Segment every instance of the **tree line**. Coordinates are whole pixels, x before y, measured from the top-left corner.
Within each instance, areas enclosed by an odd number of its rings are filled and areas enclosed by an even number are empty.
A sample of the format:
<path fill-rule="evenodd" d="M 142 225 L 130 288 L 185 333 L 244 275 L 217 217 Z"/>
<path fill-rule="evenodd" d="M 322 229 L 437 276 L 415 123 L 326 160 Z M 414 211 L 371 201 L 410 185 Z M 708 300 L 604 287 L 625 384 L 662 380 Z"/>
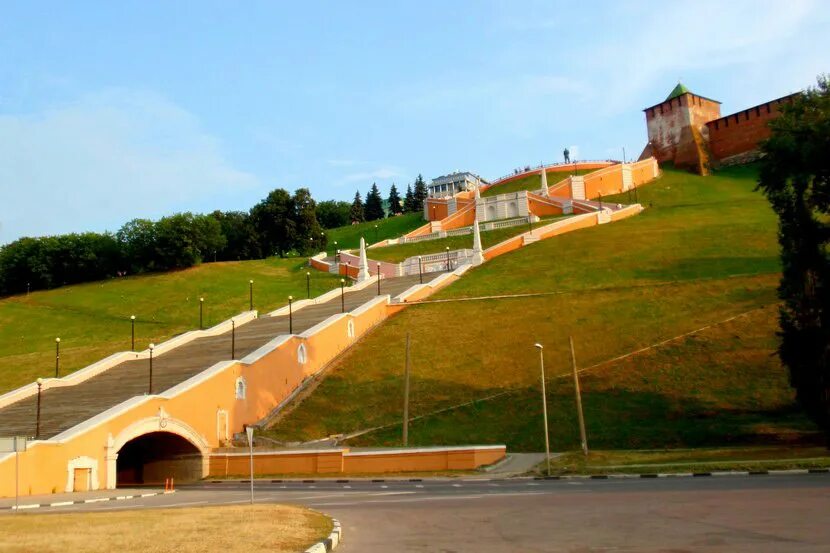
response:
<path fill-rule="evenodd" d="M 355 193 L 354 199 L 351 203 L 343 201 L 324 201 L 319 203 L 317 213 L 320 224 L 325 228 L 334 228 L 352 224 L 381 219 L 387 216 L 393 216 L 405 213 L 417 213 L 422 212 L 424 200 L 428 197 L 425 181 L 419 174 L 414 183 L 408 185 L 403 200 L 400 195 L 395 184 L 391 185 L 384 209 L 384 202 L 376 183 L 373 183 L 364 202 L 359 191 Z"/>
<path fill-rule="evenodd" d="M 275 189 L 248 211 L 217 211 L 207 214 L 178 213 L 156 220 L 132 219 L 114 233 L 85 232 L 33 238 L 25 237 L 0 247 L 0 295 L 8 295 L 125 275 L 182 269 L 207 261 L 263 259 L 268 256 L 306 255 L 324 250 L 327 240 L 323 229 L 383 218 L 386 214 L 377 186 L 373 183 L 364 205 L 358 194 L 354 203 L 331 201 L 316 203 L 308 189 L 300 188 L 292 194 L 283 189 Z M 405 198 L 401 200 L 393 183 L 388 198 L 388 209 L 390 216 L 405 212 L 418 212 L 426 195 L 426 187 L 420 174 L 414 185 L 408 186 Z"/>

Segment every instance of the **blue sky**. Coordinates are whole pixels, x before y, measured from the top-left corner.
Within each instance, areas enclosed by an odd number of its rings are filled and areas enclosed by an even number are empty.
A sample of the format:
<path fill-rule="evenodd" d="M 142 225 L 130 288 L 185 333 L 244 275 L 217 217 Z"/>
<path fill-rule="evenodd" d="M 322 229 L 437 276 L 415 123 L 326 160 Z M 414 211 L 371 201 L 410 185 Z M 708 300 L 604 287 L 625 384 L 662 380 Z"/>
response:
<path fill-rule="evenodd" d="M 493 179 L 519 166 L 559 160 L 566 145 L 582 160 L 638 155 L 646 140 L 642 109 L 663 99 L 680 78 L 695 92 L 722 101 L 724 114 L 813 85 L 816 74 L 830 70 L 830 3 L 822 1 L 703 1 L 691 2 L 243 2 L 0 2 L 0 245 L 21 236 L 92 230 L 115 230 L 132 217 L 156 218 L 172 212 L 248 209 L 272 189 L 310 187 L 316 199 L 349 199 L 376 181 L 385 195 L 392 181 L 402 189 L 420 172 L 427 178 L 464 168 Z"/>

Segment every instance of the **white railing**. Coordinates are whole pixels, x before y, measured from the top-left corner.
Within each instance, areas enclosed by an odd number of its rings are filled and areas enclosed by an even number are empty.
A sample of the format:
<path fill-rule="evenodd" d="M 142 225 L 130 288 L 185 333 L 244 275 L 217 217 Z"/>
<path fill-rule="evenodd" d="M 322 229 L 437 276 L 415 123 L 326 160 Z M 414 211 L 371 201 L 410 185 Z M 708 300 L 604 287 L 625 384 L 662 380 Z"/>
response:
<path fill-rule="evenodd" d="M 528 169 L 523 168 L 517 172 L 509 173 L 498 178 L 490 181 L 490 186 L 497 184 L 504 180 L 530 174 L 538 171 L 542 168 L 548 168 L 566 166 L 576 164 L 578 169 L 578 164 L 605 163 L 612 163 L 610 164 L 621 163 L 617 160 L 578 160 L 580 161 L 558 162 L 538 165 L 531 167 Z"/>
<path fill-rule="evenodd" d="M 447 252 L 426 255 L 410 257 L 403 261 L 400 265 L 402 276 L 415 275 L 422 273 L 427 273 L 451 270 L 455 269 L 463 265 L 471 263 L 473 255 L 473 249 L 461 249 Z"/>

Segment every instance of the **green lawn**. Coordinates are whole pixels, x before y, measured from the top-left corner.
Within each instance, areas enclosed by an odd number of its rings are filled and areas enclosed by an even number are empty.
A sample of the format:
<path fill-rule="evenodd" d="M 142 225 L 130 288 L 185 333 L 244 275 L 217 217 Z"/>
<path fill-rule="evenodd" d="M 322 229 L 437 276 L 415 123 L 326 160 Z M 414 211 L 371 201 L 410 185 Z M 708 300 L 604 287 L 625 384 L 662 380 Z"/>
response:
<path fill-rule="evenodd" d="M 390 262 L 400 262 L 412 256 L 442 253 L 448 247 L 453 250 L 473 247 L 473 234 L 454 236 L 440 239 L 423 241 L 371 249 L 367 253 L 371 259 Z M 526 224 L 494 230 L 481 232 L 482 248 L 487 248 L 514 236 L 525 233 L 529 230 L 529 226 Z M 534 229 L 564 217 L 545 217 L 538 223 L 534 223 Z"/>
<path fill-rule="evenodd" d="M 63 374 L 76 370 L 118 351 L 130 349 L 130 315 L 136 315 L 136 347 L 142 349 L 152 342 L 158 343 L 173 336 L 198 327 L 199 297 L 205 297 L 204 325 L 210 326 L 249 308 L 249 280 L 254 279 L 254 308 L 262 311 L 271 310 L 285 304 L 288 294 L 303 299 L 306 295 L 306 268 L 304 259 L 282 259 L 270 258 L 265 260 L 211 263 L 178 272 L 124 278 L 64 287 L 57 289 L 0 299 L 0 393 L 54 374 L 54 337 L 61 337 L 61 366 Z M 311 269 L 311 294 L 317 295 L 337 286 L 339 278 Z"/>
<path fill-rule="evenodd" d="M 526 190 L 535 191 L 541 189 L 541 178 L 538 172 L 503 184 L 497 185 L 488 189 L 482 193 L 482 197 L 486 197 L 495 196 L 501 194 Z M 572 172 L 548 172 L 547 177 L 548 188 L 572 175 Z M 596 170 L 594 169 L 578 169 L 575 175 L 584 175 Z"/>
<path fill-rule="evenodd" d="M 345 226 L 327 230 L 328 244 L 327 248 L 330 253 L 334 252 L 335 248 L 334 241 L 338 242 L 336 248 L 342 250 L 358 248 L 360 239 L 364 237 L 368 245 L 389 238 L 396 238 L 426 224 L 421 213 L 411 213 L 380 220 Z M 374 230 L 377 224 L 377 231 Z"/>
<path fill-rule="evenodd" d="M 399 445 L 405 334 L 412 335 L 411 416 L 427 415 L 410 425 L 410 444 L 505 443 L 514 450 L 543 450 L 537 341 L 545 346 L 552 448 L 560 450 L 579 447 L 568 351 L 568 334 L 574 337 L 579 367 L 587 367 L 754 309 L 750 314 L 666 345 L 582 374 L 582 389 L 590 444 L 599 450 L 808 442 L 816 438 L 815 428 L 795 406 L 787 376 L 776 357 L 776 288 L 779 276 L 775 217 L 762 196 L 754 191 L 756 169 L 742 166 L 705 178 L 668 169 L 661 179 L 638 190 L 646 210 L 637 217 L 556 237 L 494 259 L 437 294 L 435 300 L 515 293 L 545 293 L 540 297 L 424 304 L 410 307 L 377 328 L 335 366 L 313 394 L 278 421 L 268 433 L 278 440 L 302 440 L 386 425 L 393 425 L 352 440 L 351 445 Z M 433 411 L 473 401 L 471 405 L 432 416 Z"/>

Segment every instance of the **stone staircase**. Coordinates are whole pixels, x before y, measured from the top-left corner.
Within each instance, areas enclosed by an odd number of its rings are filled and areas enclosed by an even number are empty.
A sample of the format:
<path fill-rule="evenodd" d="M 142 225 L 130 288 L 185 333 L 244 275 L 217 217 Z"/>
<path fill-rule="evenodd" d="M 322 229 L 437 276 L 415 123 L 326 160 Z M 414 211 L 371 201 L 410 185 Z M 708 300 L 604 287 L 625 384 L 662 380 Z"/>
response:
<path fill-rule="evenodd" d="M 44 391 L 41 396 L 41 414 L 40 439 L 51 438 L 128 399 L 148 393 L 149 363 L 147 359 L 136 359 L 123 362 L 87 380 L 73 386 L 55 387 Z M 207 369 L 218 362 L 231 359 L 231 331 L 222 334 L 197 339 L 154 357 L 153 364 L 153 393 L 161 393 Z M 241 359 L 279 335 L 288 334 L 289 316 L 263 316 L 235 328 L 235 359 Z M 0 436 L 35 436 L 37 396 L 32 395 L 0 409 Z M 302 308 L 293 314 L 293 333 L 299 334 L 331 316 L 341 312 L 341 298 L 337 296 L 327 302 Z M 395 296 L 418 283 L 418 275 L 381 280 L 381 294 Z M 377 296 L 377 286 L 371 285 L 361 290 L 345 291 L 345 310 L 351 311 Z"/>

